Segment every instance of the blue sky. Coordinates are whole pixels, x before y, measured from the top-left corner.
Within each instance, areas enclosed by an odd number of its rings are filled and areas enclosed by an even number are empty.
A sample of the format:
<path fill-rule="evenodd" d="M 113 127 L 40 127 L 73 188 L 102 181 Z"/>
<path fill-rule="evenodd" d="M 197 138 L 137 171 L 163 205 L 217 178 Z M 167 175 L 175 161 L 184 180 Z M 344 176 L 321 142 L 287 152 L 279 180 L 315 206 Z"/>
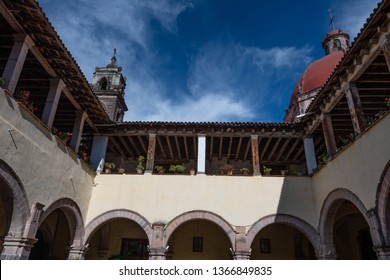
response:
<path fill-rule="evenodd" d="M 129 110 L 124 117 L 126 121 L 142 120 L 159 121 L 241 121 L 278 122 L 282 120 L 295 83 L 308 64 L 324 55 L 320 42 L 330 30 L 328 8 L 332 9 L 336 27 L 344 30 L 354 38 L 376 5 L 378 0 L 289 0 L 119 0 L 39 0 L 40 5 L 69 50 L 76 59 L 87 79 L 91 81 L 95 66 L 107 66 L 116 47 L 118 64 L 123 67 L 123 74 L 127 77 L 126 100 Z"/>

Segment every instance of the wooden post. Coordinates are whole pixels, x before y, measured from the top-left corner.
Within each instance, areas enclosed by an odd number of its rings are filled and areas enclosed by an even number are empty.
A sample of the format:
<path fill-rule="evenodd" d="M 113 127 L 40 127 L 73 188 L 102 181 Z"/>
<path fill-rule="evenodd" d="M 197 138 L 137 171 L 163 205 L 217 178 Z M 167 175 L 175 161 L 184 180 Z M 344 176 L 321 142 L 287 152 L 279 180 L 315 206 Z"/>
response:
<path fill-rule="evenodd" d="M 50 82 L 50 87 L 48 95 L 43 112 L 42 117 L 42 119 L 48 128 L 51 129 L 53 124 L 58 105 L 62 90 L 66 87 L 65 86 L 64 82 L 60 79 L 51 79 Z"/>
<path fill-rule="evenodd" d="M 349 83 L 349 87 L 346 91 L 346 96 L 354 129 L 355 135 L 357 135 L 361 134 L 364 130 L 365 129 L 364 124 L 364 115 L 363 110 L 360 99 L 359 93 L 355 83 Z"/>
<path fill-rule="evenodd" d="M 327 150 L 329 157 L 333 157 L 336 153 L 336 145 L 333 128 L 330 113 L 324 113 L 324 111 L 321 115 L 323 130 Z"/>
<path fill-rule="evenodd" d="M 76 113 L 76 117 L 70 145 L 71 149 L 72 147 L 76 153 L 78 152 L 81 140 L 84 124 L 85 120 L 87 117 L 88 116 L 86 112 L 84 111 L 77 111 Z"/>
<path fill-rule="evenodd" d="M 253 170 L 253 176 L 261 176 L 260 169 L 259 149 L 259 135 L 251 135 L 252 160 Z"/>
<path fill-rule="evenodd" d="M 5 86 L 13 95 L 17 85 L 25 60 L 29 50 L 34 44 L 33 40 L 26 34 L 13 34 L 14 44 L 3 73 L 3 77 L 5 81 Z"/>
<path fill-rule="evenodd" d="M 149 136 L 149 140 L 147 154 L 147 159 L 146 163 L 145 174 L 152 174 L 153 172 L 154 162 L 155 154 L 156 138 L 156 134 L 154 133 L 150 133 Z"/>

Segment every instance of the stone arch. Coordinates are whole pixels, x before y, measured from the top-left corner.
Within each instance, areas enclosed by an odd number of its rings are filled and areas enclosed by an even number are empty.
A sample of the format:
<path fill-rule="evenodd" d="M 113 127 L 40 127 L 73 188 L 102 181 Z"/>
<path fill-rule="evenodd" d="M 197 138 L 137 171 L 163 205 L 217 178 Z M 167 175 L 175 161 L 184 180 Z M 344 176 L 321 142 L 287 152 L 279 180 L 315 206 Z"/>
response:
<path fill-rule="evenodd" d="M 182 214 L 178 216 L 173 219 L 166 225 L 165 229 L 163 245 L 164 249 L 167 245 L 167 243 L 171 235 L 178 227 L 184 223 L 192 220 L 201 219 L 209 221 L 214 223 L 222 229 L 230 240 L 233 251 L 235 248 L 235 231 L 231 225 L 225 220 L 220 216 L 211 212 L 198 210 L 200 211 L 190 211 Z"/>
<path fill-rule="evenodd" d="M 102 77 L 99 81 L 99 85 L 101 90 L 107 90 L 108 82 L 107 78 L 106 77 Z"/>
<path fill-rule="evenodd" d="M 288 225 L 298 230 L 304 234 L 308 239 L 311 243 L 317 255 L 320 251 L 321 247 L 320 236 L 318 232 L 309 224 L 305 221 L 297 217 L 291 215 L 283 214 L 275 214 L 273 215 L 265 216 L 253 224 L 250 228 L 247 233 L 247 243 L 250 247 L 252 243 L 257 234 L 264 228 L 269 225 L 277 223 L 282 224 Z"/>
<path fill-rule="evenodd" d="M 376 198 L 376 207 L 379 219 L 385 239 L 386 245 L 390 247 L 390 160 L 384 169 L 384 170 L 380 179 L 380 182 L 378 186 Z"/>
<path fill-rule="evenodd" d="M 84 224 L 81 212 L 76 202 L 68 198 L 62 198 L 52 203 L 42 214 L 40 215 L 38 228 L 52 212 L 58 209 L 62 210 L 66 217 L 69 225 L 70 230 L 70 234 L 73 245 L 77 245 L 81 246 L 83 244 L 84 230 Z"/>
<path fill-rule="evenodd" d="M 115 210 L 108 211 L 98 216 L 89 222 L 85 230 L 85 237 L 84 239 L 85 245 L 87 244 L 95 231 L 101 226 L 113 220 L 122 218 L 130 220 L 138 224 L 145 232 L 148 238 L 149 244 L 151 244 L 152 238 L 152 227 L 148 220 L 144 217 L 137 213 L 133 211 L 125 209 L 119 209 Z"/>
<path fill-rule="evenodd" d="M 321 239 L 323 253 L 329 255 L 335 255 L 335 249 L 333 240 L 334 224 L 337 213 L 339 208 L 343 202 L 348 201 L 354 205 L 363 216 L 367 224 L 370 228 L 371 238 L 374 245 L 379 245 L 381 238 L 377 228 L 372 228 L 368 215 L 367 209 L 362 202 L 354 193 L 347 189 L 342 188 L 338 188 L 329 193 L 324 202 L 321 209 L 319 223 L 319 231 Z"/>
<path fill-rule="evenodd" d="M 17 236 L 22 236 L 27 220 L 29 216 L 30 209 L 26 193 L 22 184 L 20 180 L 16 174 L 10 166 L 2 160 L 0 158 L 0 192 L 2 193 L 2 197 L 6 211 L 7 219 L 11 222 L 7 230 L 7 233 Z"/>

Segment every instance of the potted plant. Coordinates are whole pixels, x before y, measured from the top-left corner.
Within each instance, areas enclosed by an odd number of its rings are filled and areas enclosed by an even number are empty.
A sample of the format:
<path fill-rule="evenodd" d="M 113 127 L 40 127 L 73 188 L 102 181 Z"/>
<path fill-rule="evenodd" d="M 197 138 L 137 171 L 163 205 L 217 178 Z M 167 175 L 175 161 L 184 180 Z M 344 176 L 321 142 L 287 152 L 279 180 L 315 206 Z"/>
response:
<path fill-rule="evenodd" d="M 156 165 L 155 168 L 156 171 L 160 174 L 164 174 L 165 170 L 165 168 L 164 167 L 160 165 Z"/>
<path fill-rule="evenodd" d="M 145 157 L 143 156 L 139 156 L 137 159 L 138 163 L 136 167 L 137 174 L 142 174 L 145 168 L 143 164 L 144 160 L 145 162 Z"/>
<path fill-rule="evenodd" d="M 282 169 L 281 171 L 281 175 L 284 176 L 286 176 L 288 173 L 288 169 Z"/>
<path fill-rule="evenodd" d="M 169 172 L 177 173 L 181 173 L 185 171 L 185 166 L 183 164 L 179 164 L 177 165 L 170 165 L 169 170 Z"/>
<path fill-rule="evenodd" d="M 116 166 L 115 163 L 111 162 L 105 162 L 104 165 L 105 169 L 105 173 L 111 173 L 111 172 L 115 167 Z"/>
<path fill-rule="evenodd" d="M 249 169 L 245 167 L 243 168 L 242 169 L 241 167 L 240 172 L 243 173 L 241 174 L 246 176 L 249 175 Z"/>
<path fill-rule="evenodd" d="M 124 174 L 125 172 L 125 167 L 124 169 L 121 165 L 119 168 L 118 166 L 118 170 L 117 168 L 119 174 Z"/>
<path fill-rule="evenodd" d="M 265 175 L 270 175 L 271 174 L 272 168 L 270 168 L 264 165 L 263 167 L 263 171 Z"/>
<path fill-rule="evenodd" d="M 190 168 L 189 172 L 190 170 L 190 175 L 195 175 L 196 171 L 195 168 Z"/>
<path fill-rule="evenodd" d="M 220 169 L 220 173 L 223 175 L 233 175 L 233 171 L 234 167 L 229 163 L 227 163 L 223 165 Z"/>

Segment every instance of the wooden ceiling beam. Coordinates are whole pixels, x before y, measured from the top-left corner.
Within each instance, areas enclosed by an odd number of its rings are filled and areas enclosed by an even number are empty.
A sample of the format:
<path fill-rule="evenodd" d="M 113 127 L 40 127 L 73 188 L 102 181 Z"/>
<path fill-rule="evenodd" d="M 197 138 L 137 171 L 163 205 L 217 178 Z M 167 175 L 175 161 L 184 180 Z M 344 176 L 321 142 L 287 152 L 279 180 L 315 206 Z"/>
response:
<path fill-rule="evenodd" d="M 279 162 L 279 160 L 281 156 L 284 152 L 287 146 L 291 140 L 291 138 L 287 138 L 279 152 L 275 160 L 277 162 Z"/>
<path fill-rule="evenodd" d="M 295 149 L 299 142 L 301 142 L 301 139 L 297 138 L 295 142 L 293 144 L 286 156 L 283 160 L 284 161 L 288 161 L 288 160 Z"/>
<path fill-rule="evenodd" d="M 183 136 L 184 146 L 185 150 L 186 160 L 189 161 L 189 155 L 187 141 L 187 137 L 185 136 Z"/>
<path fill-rule="evenodd" d="M 272 158 L 277 148 L 278 148 L 282 138 L 278 138 L 271 151 L 267 159 L 267 161 L 271 161 Z"/>
<path fill-rule="evenodd" d="M 137 154 L 137 157 L 141 155 L 145 156 L 146 154 L 144 155 L 141 153 L 136 144 L 132 136 L 128 136 L 128 138 L 130 142 Z"/>
<path fill-rule="evenodd" d="M 137 135 L 137 138 L 140 143 L 142 148 L 145 153 L 146 156 L 147 154 L 147 150 L 146 146 L 142 140 L 141 136 L 139 135 Z"/>
<path fill-rule="evenodd" d="M 125 148 L 125 149 L 128 153 L 130 156 L 131 157 L 134 159 L 136 159 L 136 157 L 135 157 L 133 152 L 131 150 L 128 144 L 125 140 L 124 137 L 119 136 L 120 141 Z"/>
<path fill-rule="evenodd" d="M 213 154 L 214 137 L 214 136 L 215 135 L 212 135 L 210 141 L 210 146 L 209 157 L 209 161 L 212 162 Z"/>
<path fill-rule="evenodd" d="M 230 160 L 231 148 L 232 148 L 233 138 L 234 137 L 230 136 L 228 149 L 227 158 L 228 162 Z"/>
<path fill-rule="evenodd" d="M 223 137 L 221 134 L 220 138 L 219 149 L 218 159 L 220 160 L 222 159 L 222 155 L 223 141 Z"/>
<path fill-rule="evenodd" d="M 168 146 L 170 154 L 172 160 L 174 160 L 174 156 L 171 144 L 169 138 L 169 136 L 166 136 L 166 139 Z"/>
<path fill-rule="evenodd" d="M 269 146 L 272 139 L 272 137 L 269 137 L 264 148 L 261 153 L 260 157 L 259 158 L 260 161 L 262 161 L 262 159 L 263 159 L 266 152 L 268 148 L 268 146 Z"/>
<path fill-rule="evenodd" d="M 235 161 L 237 162 L 239 157 L 239 153 L 241 148 L 242 142 L 243 137 L 241 137 L 243 136 L 239 137 L 239 142 L 237 147 Z"/>
<path fill-rule="evenodd" d="M 164 160 L 168 159 L 167 158 L 167 157 L 164 150 L 160 139 L 159 136 L 156 136 L 158 145 L 162 153 Z"/>
<path fill-rule="evenodd" d="M 182 161 L 181 153 L 180 148 L 180 144 L 178 138 L 178 136 L 173 137 L 175 138 L 176 148 L 177 148 L 178 156 L 179 160 Z"/>
<path fill-rule="evenodd" d="M 247 160 L 249 153 L 249 151 L 251 147 L 251 139 L 249 138 L 245 151 L 244 157 L 243 161 L 245 162 Z"/>
<path fill-rule="evenodd" d="M 119 144 L 115 141 L 114 137 L 111 137 L 109 138 L 115 147 L 119 152 L 122 156 L 126 156 Z"/>

